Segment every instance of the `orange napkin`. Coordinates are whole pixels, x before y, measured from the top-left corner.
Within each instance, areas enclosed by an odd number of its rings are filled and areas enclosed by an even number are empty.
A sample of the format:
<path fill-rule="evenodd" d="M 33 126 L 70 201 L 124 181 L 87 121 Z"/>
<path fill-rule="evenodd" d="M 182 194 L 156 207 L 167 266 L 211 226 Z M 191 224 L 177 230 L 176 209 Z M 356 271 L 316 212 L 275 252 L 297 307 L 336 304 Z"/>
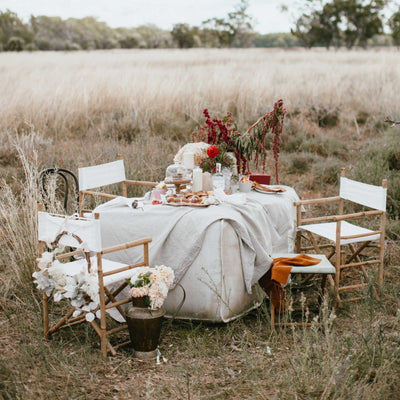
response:
<path fill-rule="evenodd" d="M 277 312 L 282 313 L 286 307 L 285 298 L 285 292 L 283 286 L 287 283 L 291 270 L 293 266 L 309 266 L 318 264 L 321 260 L 304 254 L 300 254 L 294 257 L 281 257 L 273 259 L 272 265 L 269 271 L 260 278 L 259 283 L 260 285 L 269 297 Z"/>

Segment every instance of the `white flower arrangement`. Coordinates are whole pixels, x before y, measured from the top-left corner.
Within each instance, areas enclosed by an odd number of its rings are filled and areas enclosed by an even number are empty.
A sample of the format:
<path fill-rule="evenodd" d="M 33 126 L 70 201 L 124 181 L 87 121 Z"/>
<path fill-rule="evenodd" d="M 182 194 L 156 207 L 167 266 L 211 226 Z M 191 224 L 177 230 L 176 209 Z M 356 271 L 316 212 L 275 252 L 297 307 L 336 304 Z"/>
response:
<path fill-rule="evenodd" d="M 96 317 L 100 319 L 101 316 L 99 307 L 100 301 L 97 268 L 92 266 L 90 274 L 85 267 L 79 272 L 72 275 L 68 274 L 62 263 L 55 259 L 54 255 L 63 252 L 63 248 L 61 246 L 50 252 L 44 252 L 41 257 L 37 259 L 39 270 L 33 273 L 34 281 L 38 289 L 44 291 L 48 297 L 53 296 L 54 301 L 58 302 L 64 299 L 70 299 L 72 306 L 76 309 L 72 317 L 76 317 L 85 312 L 85 317 L 88 322 L 93 321 Z M 134 269 L 132 277 L 127 281 L 131 287 L 130 294 L 133 297 L 143 297 L 148 296 L 150 308 L 155 309 L 162 306 L 174 279 L 174 274 L 171 268 L 162 265 L 154 267 L 139 267 Z"/>
<path fill-rule="evenodd" d="M 177 153 L 174 157 L 174 162 L 177 163 L 183 164 L 183 160 L 185 152 L 192 152 L 194 155 L 194 163 L 196 166 L 200 166 L 203 162 L 204 160 L 208 158 L 206 151 L 207 149 L 210 145 L 204 142 L 197 142 L 193 143 L 188 143 L 183 146 Z"/>
<path fill-rule="evenodd" d="M 159 266 L 151 267 L 139 267 L 134 269 L 134 274 L 128 282 L 131 287 L 130 291 L 130 295 L 135 298 L 140 297 L 148 297 L 148 304 L 151 309 L 156 309 L 162 306 L 167 296 L 174 279 L 174 273 L 172 269 L 163 265 Z"/>
<path fill-rule="evenodd" d="M 34 282 L 39 290 L 44 291 L 49 298 L 53 294 L 54 301 L 58 302 L 64 299 L 71 299 L 71 305 L 76 308 L 73 317 L 79 316 L 82 312 L 86 312 L 86 320 L 90 321 L 94 320 L 95 316 L 92 312 L 97 309 L 96 317 L 100 318 L 99 304 L 100 302 L 97 270 L 93 267 L 90 273 L 85 269 L 73 275 L 68 275 L 63 266 L 58 260 L 54 259 L 54 255 L 63 251 L 63 247 L 58 247 L 51 252 L 44 252 L 38 260 L 39 271 L 35 271 L 32 275 L 35 279 Z"/>

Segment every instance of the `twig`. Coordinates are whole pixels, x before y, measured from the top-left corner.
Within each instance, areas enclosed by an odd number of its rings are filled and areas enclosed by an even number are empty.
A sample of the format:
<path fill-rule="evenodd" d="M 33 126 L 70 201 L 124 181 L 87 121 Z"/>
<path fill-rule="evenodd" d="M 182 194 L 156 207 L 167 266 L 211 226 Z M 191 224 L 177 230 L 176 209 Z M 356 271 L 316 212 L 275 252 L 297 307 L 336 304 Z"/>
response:
<path fill-rule="evenodd" d="M 390 117 L 386 117 L 384 121 L 385 122 L 391 123 L 393 125 L 389 126 L 392 128 L 397 125 L 400 125 L 400 121 L 395 121 L 390 119 Z"/>

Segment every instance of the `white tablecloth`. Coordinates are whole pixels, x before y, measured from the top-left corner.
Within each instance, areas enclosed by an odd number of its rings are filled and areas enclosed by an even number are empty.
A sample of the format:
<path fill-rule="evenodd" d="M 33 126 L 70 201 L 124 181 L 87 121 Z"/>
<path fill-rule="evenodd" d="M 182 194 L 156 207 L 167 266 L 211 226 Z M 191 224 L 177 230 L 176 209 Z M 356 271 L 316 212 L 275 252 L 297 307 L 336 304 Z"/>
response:
<path fill-rule="evenodd" d="M 135 209 L 123 204 L 112 207 L 103 207 L 99 208 L 102 236 L 102 246 L 105 247 L 149 236 L 153 239 L 149 249 L 151 266 L 164 264 L 174 269 L 175 275 L 175 283 L 179 282 L 185 289 L 187 297 L 176 318 L 193 319 L 218 322 L 226 322 L 234 319 L 260 304 L 265 294 L 259 287 L 257 281 L 270 267 L 272 261 L 271 252 L 293 252 L 296 226 L 295 208 L 292 203 L 299 199 L 293 188 L 285 187 L 287 191 L 281 194 L 267 194 L 254 192 L 248 193 L 246 204 L 240 206 L 224 203 L 202 208 L 144 204 L 143 209 Z M 182 291 L 180 287 L 176 287 L 170 291 L 165 306 L 168 316 L 174 314 L 182 298 Z M 114 254 L 113 259 L 127 263 L 133 263 L 141 257 L 141 252 L 136 248 Z"/>

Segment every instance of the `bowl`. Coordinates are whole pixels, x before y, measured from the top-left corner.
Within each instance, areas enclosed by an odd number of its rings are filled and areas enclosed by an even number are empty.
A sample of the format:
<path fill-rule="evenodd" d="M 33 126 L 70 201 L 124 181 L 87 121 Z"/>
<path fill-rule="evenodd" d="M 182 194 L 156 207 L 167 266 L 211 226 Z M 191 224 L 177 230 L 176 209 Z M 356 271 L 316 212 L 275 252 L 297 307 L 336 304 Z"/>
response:
<path fill-rule="evenodd" d="M 239 191 L 245 193 L 247 193 L 251 191 L 252 186 L 252 182 L 239 182 Z"/>

